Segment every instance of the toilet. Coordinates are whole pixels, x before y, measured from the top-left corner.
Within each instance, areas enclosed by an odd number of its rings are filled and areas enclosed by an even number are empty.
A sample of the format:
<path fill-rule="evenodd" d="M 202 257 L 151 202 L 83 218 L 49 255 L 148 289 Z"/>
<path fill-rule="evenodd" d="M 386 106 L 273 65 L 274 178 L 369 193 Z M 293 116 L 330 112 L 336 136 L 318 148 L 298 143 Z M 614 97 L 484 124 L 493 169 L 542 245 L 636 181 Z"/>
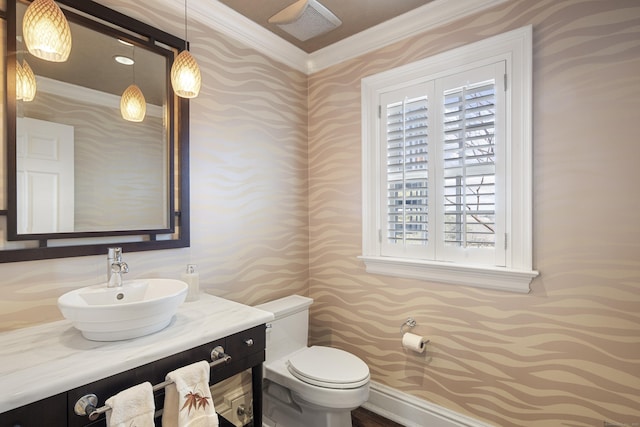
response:
<path fill-rule="evenodd" d="M 366 402 L 369 396 L 370 375 L 368 366 L 356 356 L 343 350 L 321 346 L 308 346 L 308 319 L 309 307 L 314 301 L 310 298 L 297 295 L 293 295 L 256 306 L 256 308 L 273 313 L 274 319 L 266 328 L 266 359 L 264 365 L 263 400 L 263 425 L 269 427 L 351 427 L 351 411 Z"/>

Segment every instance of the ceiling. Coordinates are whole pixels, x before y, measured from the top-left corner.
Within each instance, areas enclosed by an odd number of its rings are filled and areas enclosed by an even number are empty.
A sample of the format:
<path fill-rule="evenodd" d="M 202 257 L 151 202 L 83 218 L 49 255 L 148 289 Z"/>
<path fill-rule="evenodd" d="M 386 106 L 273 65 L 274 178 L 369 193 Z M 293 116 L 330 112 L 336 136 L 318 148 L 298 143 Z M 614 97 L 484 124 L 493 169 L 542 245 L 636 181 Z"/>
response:
<path fill-rule="evenodd" d="M 306 52 L 311 53 L 403 14 L 426 4 L 433 0 L 318 0 L 322 5 L 328 9 L 342 21 L 342 25 L 327 33 L 317 36 L 306 41 L 300 41 L 281 29 L 277 25 L 268 23 L 269 18 L 298 0 L 218 0 L 222 3 Z"/>

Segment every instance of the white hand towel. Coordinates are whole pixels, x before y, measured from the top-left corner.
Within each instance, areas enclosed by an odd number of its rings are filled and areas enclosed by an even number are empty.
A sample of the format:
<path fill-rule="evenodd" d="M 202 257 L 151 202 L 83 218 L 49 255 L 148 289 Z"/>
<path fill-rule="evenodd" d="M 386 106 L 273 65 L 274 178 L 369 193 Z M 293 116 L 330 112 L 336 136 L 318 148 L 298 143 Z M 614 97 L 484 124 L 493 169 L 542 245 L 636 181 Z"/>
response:
<path fill-rule="evenodd" d="M 219 425 L 209 387 L 209 365 L 205 360 L 178 369 L 167 374 L 166 379 L 175 382 L 165 388 L 165 400 L 162 421 L 162 427 L 215 427 Z"/>
<path fill-rule="evenodd" d="M 129 427 L 133 425 L 137 427 L 153 427 L 155 408 L 152 386 L 148 381 L 125 390 L 107 399 L 105 403 L 113 409 L 106 413 L 107 427 Z"/>

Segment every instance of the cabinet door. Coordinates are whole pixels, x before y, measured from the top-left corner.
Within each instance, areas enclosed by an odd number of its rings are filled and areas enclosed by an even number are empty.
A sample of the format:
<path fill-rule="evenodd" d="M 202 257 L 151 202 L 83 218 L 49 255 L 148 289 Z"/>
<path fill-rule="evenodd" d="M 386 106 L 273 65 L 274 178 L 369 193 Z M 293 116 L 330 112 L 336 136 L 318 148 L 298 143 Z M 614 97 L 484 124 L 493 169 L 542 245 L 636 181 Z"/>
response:
<path fill-rule="evenodd" d="M 50 397 L 16 409 L 0 414 L 0 427 L 40 427 L 44 426 L 59 427 L 63 427 L 67 425 L 66 405 L 66 393 L 63 393 Z"/>

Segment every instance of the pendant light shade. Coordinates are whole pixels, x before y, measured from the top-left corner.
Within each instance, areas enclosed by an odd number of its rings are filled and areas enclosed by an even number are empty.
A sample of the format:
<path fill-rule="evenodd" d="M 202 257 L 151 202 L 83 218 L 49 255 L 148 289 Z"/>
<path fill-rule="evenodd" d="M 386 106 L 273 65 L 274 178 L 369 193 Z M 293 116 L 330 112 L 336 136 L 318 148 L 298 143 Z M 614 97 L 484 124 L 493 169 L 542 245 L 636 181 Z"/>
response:
<path fill-rule="evenodd" d="M 199 67 L 194 57 L 186 50 L 184 50 L 176 57 L 171 69 L 171 81 L 174 92 L 179 96 L 185 98 L 194 98 L 198 96 L 201 85 L 201 76 Z"/>
<path fill-rule="evenodd" d="M 64 15 L 58 5 L 52 0 L 35 0 L 30 4 L 25 12 L 23 19 L 23 37 L 28 50 L 31 54 L 41 59 L 53 62 L 63 62 L 67 60 L 69 56 L 72 44 L 70 27 Z"/>
<path fill-rule="evenodd" d="M 26 61 L 23 61 L 22 68 L 22 100 L 26 102 L 30 102 L 35 98 L 36 92 L 36 80 L 35 75 L 30 67 Z"/>
<path fill-rule="evenodd" d="M 123 119 L 134 122 L 142 122 L 146 113 L 146 102 L 142 92 L 136 84 L 132 84 L 124 91 L 121 97 L 120 109 Z"/>

